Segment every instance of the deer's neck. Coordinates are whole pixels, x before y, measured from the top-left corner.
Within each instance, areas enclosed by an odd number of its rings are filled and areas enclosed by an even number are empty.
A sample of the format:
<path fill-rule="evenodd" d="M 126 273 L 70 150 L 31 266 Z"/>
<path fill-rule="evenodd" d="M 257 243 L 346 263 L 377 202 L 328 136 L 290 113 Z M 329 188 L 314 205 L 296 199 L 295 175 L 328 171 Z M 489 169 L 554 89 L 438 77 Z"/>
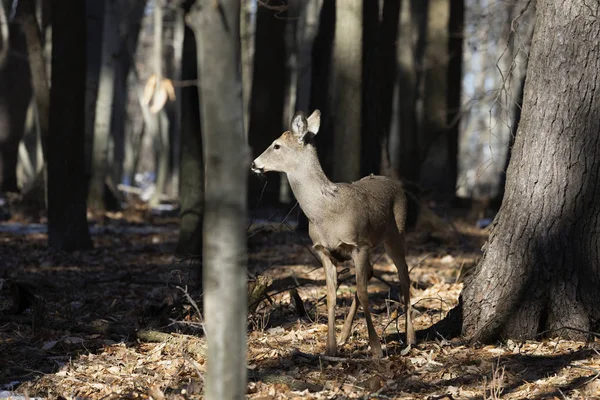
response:
<path fill-rule="evenodd" d="M 291 188 L 303 211 L 311 222 L 318 223 L 323 216 L 331 207 L 335 207 L 335 200 L 337 196 L 338 185 L 330 181 L 323 171 L 318 159 L 315 151 L 314 156 L 307 162 L 301 164 L 299 168 L 292 172 L 287 174 Z"/>

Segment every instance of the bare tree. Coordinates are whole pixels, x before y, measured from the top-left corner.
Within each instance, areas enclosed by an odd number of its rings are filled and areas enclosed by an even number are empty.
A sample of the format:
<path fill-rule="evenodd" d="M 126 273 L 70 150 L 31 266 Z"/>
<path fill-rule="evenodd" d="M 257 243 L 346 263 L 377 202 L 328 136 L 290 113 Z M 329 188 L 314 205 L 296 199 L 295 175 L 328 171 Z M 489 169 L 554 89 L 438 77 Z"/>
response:
<path fill-rule="evenodd" d="M 600 98 L 595 87 L 600 73 L 600 53 L 595 38 L 600 37 L 600 26 L 596 21 L 596 11 L 583 1 L 539 0 L 529 63 L 522 114 L 507 174 L 506 190 L 501 209 L 496 218 L 482 259 L 462 294 L 462 333 L 472 339 L 488 342 L 503 338 L 531 338 L 543 333 L 581 339 L 591 330 L 597 330 L 600 319 L 599 236 L 600 186 L 598 182 L 600 174 Z"/>
<path fill-rule="evenodd" d="M 52 0 L 52 86 L 50 92 L 50 115 L 46 154 L 48 173 L 48 233 L 50 246 L 65 251 L 89 248 L 92 246 L 86 216 L 86 193 L 84 171 L 85 162 L 84 149 L 84 115 L 86 56 L 85 2 L 73 2 L 69 0 Z"/>
<path fill-rule="evenodd" d="M 206 185 L 203 246 L 204 299 L 208 346 L 207 359 L 206 398 L 210 400 L 219 399 L 242 399 L 246 390 L 246 270 L 246 189 L 250 155 L 245 139 L 243 124 L 243 108 L 240 55 L 240 2 L 236 0 L 220 0 L 216 2 L 197 1 L 187 16 L 187 23 L 193 30 L 197 39 L 199 88 L 204 152 Z"/>
<path fill-rule="evenodd" d="M 0 192 L 14 192 L 18 190 L 16 169 L 17 163 L 19 143 L 22 137 L 29 102 L 32 94 L 30 70 L 27 59 L 20 56 L 28 51 L 22 24 L 17 20 L 12 21 L 0 21 L 3 46 L 0 51 L 4 53 L 4 61 L 0 66 Z M 9 5 L 3 0 L 0 4 L 6 14 L 6 9 Z"/>
<path fill-rule="evenodd" d="M 362 72 L 363 14 L 363 0 L 347 0 L 345 1 L 336 1 L 336 12 L 335 31 L 333 51 L 333 104 L 332 108 L 334 120 L 334 147 L 338 153 L 344 155 L 334 163 L 332 178 L 336 181 L 352 181 L 360 178 L 361 168 L 361 136 L 362 120 L 361 116 L 362 94 Z"/>
<path fill-rule="evenodd" d="M 204 164 L 202 150 L 202 143 L 200 117 L 199 90 L 196 86 L 181 87 L 181 146 L 180 169 L 181 173 L 180 186 L 180 229 L 176 253 L 181 256 L 199 256 L 202 251 L 202 233 L 204 209 Z M 193 31 L 187 26 L 184 35 L 182 62 L 182 79 L 188 81 L 197 81 L 198 77 L 196 42 Z M 184 3 L 184 11 L 188 13 L 194 0 Z M 201 283 L 202 275 L 201 268 L 198 272 L 198 279 Z"/>
<path fill-rule="evenodd" d="M 107 176 L 110 138 L 113 118 L 113 103 L 114 97 L 117 60 L 116 54 L 119 40 L 119 27 L 116 15 L 118 9 L 115 0 L 104 0 L 103 22 L 98 91 L 95 105 L 92 154 L 92 163 L 88 201 L 89 206 L 94 209 L 101 210 L 105 209 L 104 198 L 105 183 Z"/>

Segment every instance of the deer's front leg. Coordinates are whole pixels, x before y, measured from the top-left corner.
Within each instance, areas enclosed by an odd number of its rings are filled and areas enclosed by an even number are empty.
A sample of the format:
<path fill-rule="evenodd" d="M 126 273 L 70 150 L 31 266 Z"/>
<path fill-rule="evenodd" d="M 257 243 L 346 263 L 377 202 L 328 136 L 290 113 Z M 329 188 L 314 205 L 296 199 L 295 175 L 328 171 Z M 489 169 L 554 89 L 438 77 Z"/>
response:
<path fill-rule="evenodd" d="M 336 297 L 337 285 L 337 274 L 336 267 L 328 255 L 322 251 L 317 251 L 318 254 L 325 271 L 327 290 L 327 301 L 328 323 L 326 354 L 330 356 L 335 356 L 337 352 L 335 320 L 336 315 L 335 312 L 337 295 Z"/>

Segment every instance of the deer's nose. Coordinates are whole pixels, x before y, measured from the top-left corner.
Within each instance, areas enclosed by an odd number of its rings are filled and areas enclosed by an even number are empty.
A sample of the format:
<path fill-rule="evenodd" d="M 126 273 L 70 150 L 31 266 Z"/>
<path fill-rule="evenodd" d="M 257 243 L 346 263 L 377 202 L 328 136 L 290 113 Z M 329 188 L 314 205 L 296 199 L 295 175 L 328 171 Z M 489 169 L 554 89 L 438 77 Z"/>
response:
<path fill-rule="evenodd" d="M 254 170 L 256 169 L 256 165 L 254 161 L 253 161 L 251 165 L 251 169 Z"/>

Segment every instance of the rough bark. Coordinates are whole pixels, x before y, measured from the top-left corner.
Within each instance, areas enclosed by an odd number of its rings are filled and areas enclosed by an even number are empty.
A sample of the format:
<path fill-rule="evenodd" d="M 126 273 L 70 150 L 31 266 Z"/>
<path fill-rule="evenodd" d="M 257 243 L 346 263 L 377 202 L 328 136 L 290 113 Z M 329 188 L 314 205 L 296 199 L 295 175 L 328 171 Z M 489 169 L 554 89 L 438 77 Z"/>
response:
<path fill-rule="evenodd" d="M 363 34 L 363 0 L 350 0 L 342 1 L 336 0 L 336 11 L 335 32 L 333 48 L 333 85 L 332 108 L 334 120 L 333 126 L 334 146 L 337 157 L 334 164 L 332 177 L 334 181 L 343 181 L 348 182 L 356 180 L 360 177 L 361 158 L 362 100 L 362 64 L 363 56 L 362 52 Z"/>
<path fill-rule="evenodd" d="M 536 26 L 533 38 L 525 90 L 522 115 L 508 171 L 505 196 L 485 249 L 485 254 L 463 292 L 463 334 L 472 339 L 487 342 L 502 338 L 529 338 L 550 330 L 549 335 L 580 339 L 586 336 L 584 332 L 594 328 L 600 317 L 600 299 L 598 288 L 600 283 L 599 226 L 600 204 L 597 200 L 600 193 L 600 94 L 597 89 L 600 76 L 600 49 L 597 45 L 600 29 L 593 11 L 584 1 L 540 0 L 537 6 Z M 578 330 L 561 329 L 567 326 Z"/>
<path fill-rule="evenodd" d="M 204 222 L 203 248 L 204 264 L 204 299 L 208 348 L 207 353 L 206 396 L 207 400 L 244 398 L 246 390 L 246 326 L 247 304 L 246 281 L 246 192 L 250 153 L 245 140 L 243 121 L 243 108 L 240 55 L 240 4 L 238 0 L 221 0 L 217 2 L 197 1 L 188 15 L 187 21 L 192 28 L 197 39 L 199 88 L 206 180 L 206 204 Z"/>
<path fill-rule="evenodd" d="M 52 86 L 50 92 L 50 116 L 46 158 L 48 171 L 48 227 L 49 245 L 54 248 L 66 251 L 88 248 L 92 247 L 86 216 L 86 195 L 84 171 L 85 167 L 84 148 L 84 115 L 86 56 L 86 48 L 85 3 L 66 0 L 52 0 Z"/>

